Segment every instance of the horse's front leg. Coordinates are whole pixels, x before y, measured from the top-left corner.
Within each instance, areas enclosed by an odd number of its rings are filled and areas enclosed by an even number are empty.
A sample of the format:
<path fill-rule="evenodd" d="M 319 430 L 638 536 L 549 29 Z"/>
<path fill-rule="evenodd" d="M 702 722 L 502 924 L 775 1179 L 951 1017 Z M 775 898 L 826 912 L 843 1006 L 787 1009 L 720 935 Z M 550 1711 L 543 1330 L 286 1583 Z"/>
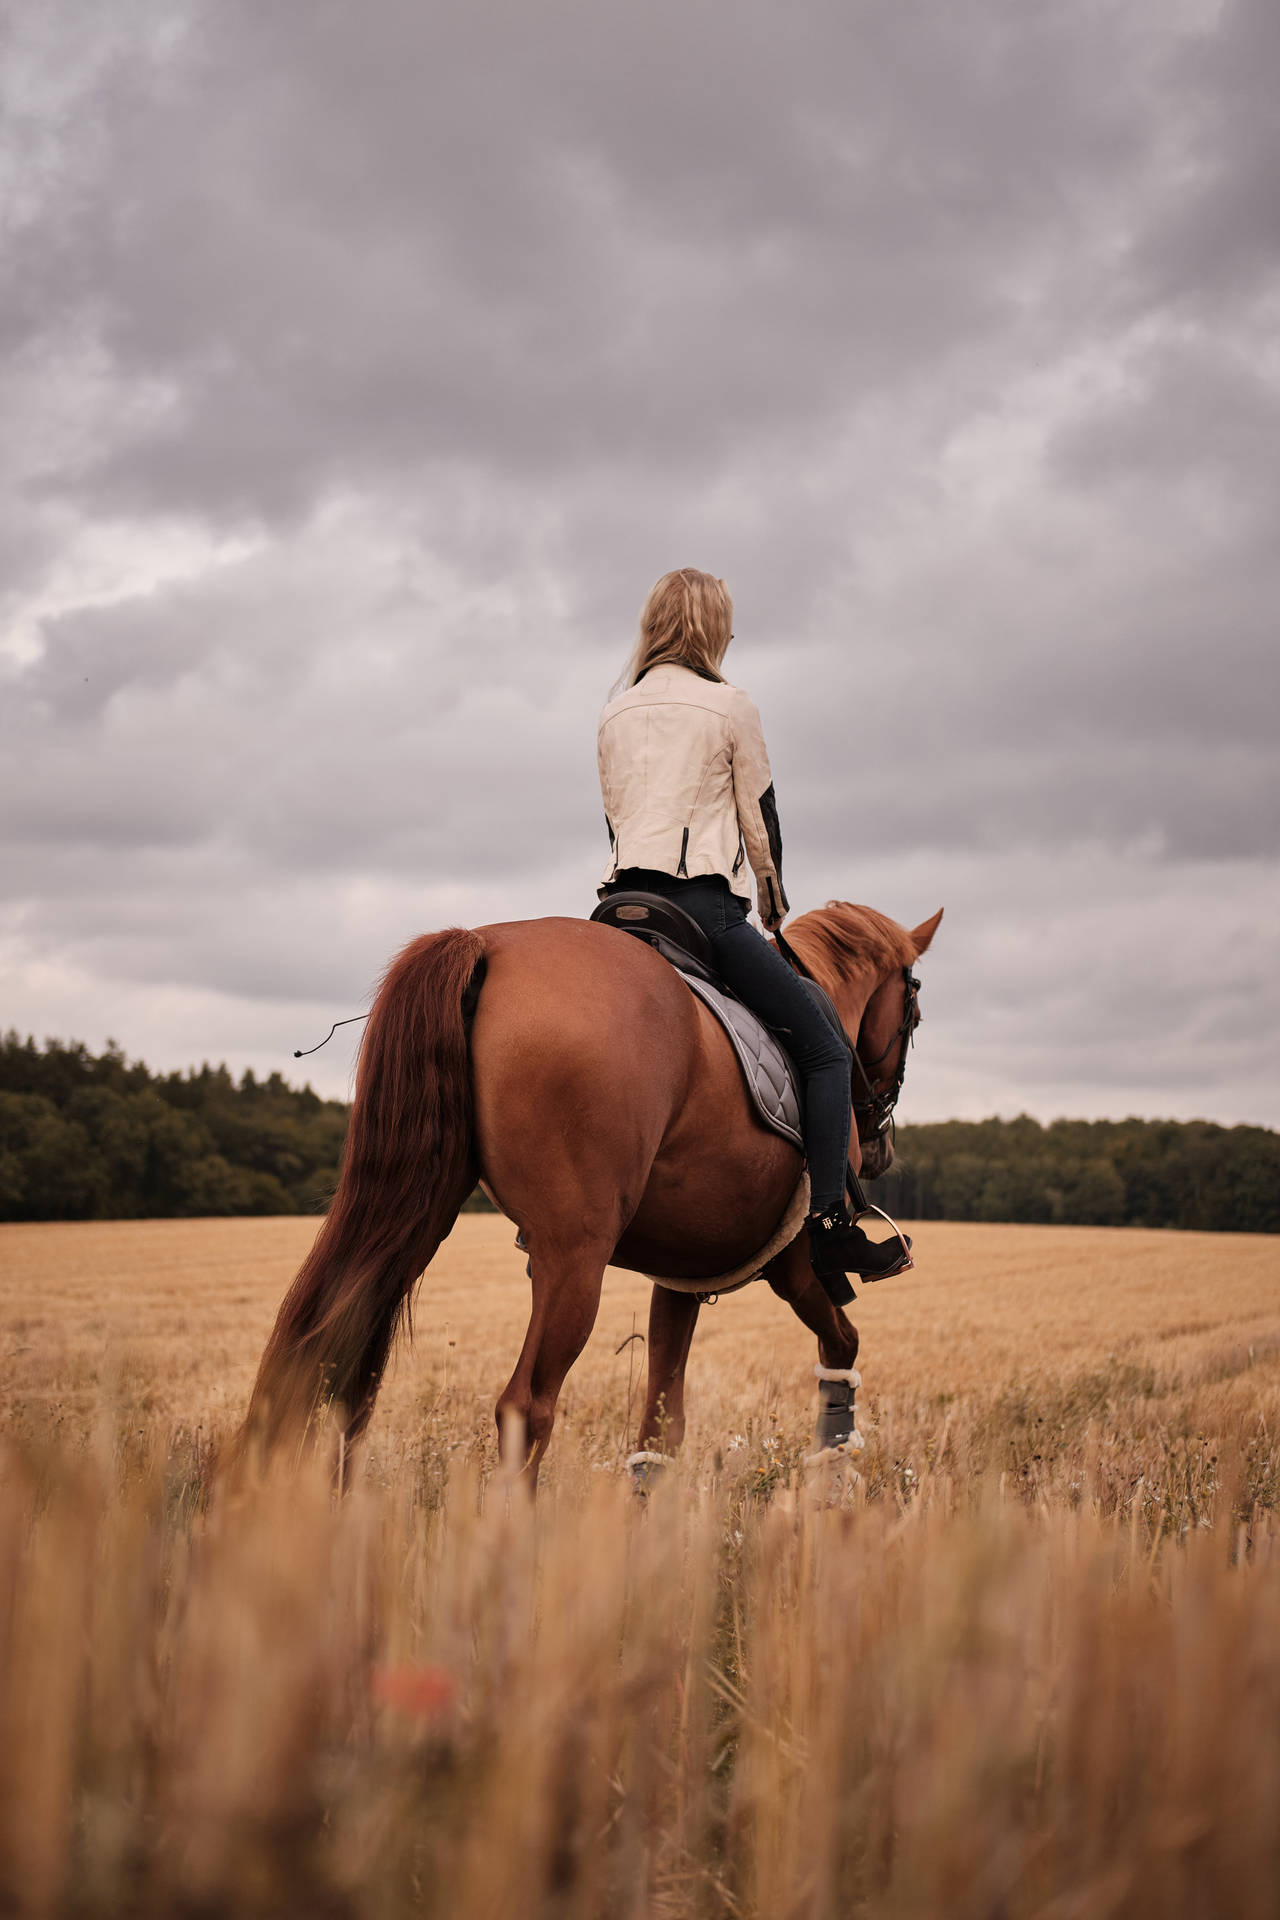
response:
<path fill-rule="evenodd" d="M 809 1260 L 806 1235 L 802 1234 L 768 1264 L 765 1275 L 774 1293 L 790 1305 L 803 1324 L 817 1335 L 820 1365 L 829 1370 L 847 1370 L 854 1368 L 859 1348 L 859 1335 L 843 1309 L 832 1303 L 815 1274 Z"/>
<path fill-rule="evenodd" d="M 770 1262 L 764 1273 L 774 1293 L 789 1304 L 805 1326 L 817 1335 L 819 1354 L 819 1410 L 814 1436 L 815 1455 L 848 1446 L 855 1436 L 854 1394 L 859 1380 L 854 1368 L 859 1348 L 859 1334 L 843 1310 L 830 1300 L 810 1265 L 806 1238 L 803 1234 Z"/>
<path fill-rule="evenodd" d="M 685 1433 L 684 1383 L 686 1363 L 701 1304 L 696 1295 L 674 1291 L 655 1284 L 652 1294 L 648 1327 L 646 1397 L 640 1425 L 638 1452 L 627 1462 L 633 1479 L 642 1488 L 660 1466 L 661 1456 L 676 1452 Z"/>

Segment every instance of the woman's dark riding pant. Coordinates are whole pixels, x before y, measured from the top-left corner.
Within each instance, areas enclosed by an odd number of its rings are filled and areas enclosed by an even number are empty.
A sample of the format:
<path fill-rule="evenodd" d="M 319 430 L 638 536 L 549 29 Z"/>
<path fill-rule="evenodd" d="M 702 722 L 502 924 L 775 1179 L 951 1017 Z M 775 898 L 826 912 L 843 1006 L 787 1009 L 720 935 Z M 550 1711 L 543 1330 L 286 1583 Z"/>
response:
<path fill-rule="evenodd" d="M 844 1205 L 851 1115 L 851 1057 L 847 1044 L 775 948 L 748 923 L 746 906 L 721 877 L 684 879 L 642 868 L 622 871 L 607 891 L 639 889 L 660 894 L 686 910 L 709 937 L 716 970 L 729 988 L 777 1034 L 801 1077 L 804 1142 L 810 1177 L 812 1211 L 832 1214 Z"/>

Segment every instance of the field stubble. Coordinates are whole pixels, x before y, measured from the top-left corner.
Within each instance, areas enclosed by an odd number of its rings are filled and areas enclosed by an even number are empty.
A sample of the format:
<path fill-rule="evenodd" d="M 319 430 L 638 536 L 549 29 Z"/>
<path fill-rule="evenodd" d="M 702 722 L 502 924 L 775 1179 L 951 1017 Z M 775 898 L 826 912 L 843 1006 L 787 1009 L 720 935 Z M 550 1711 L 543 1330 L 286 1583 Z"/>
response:
<path fill-rule="evenodd" d="M 505 1221 L 466 1216 L 437 1259 L 344 1500 L 316 1465 L 210 1501 L 210 1463 L 243 1407 L 274 1309 L 315 1228 L 297 1219 L 0 1228 L 0 1334 L 7 1360 L 0 1416 L 0 1907 L 65 1914 L 642 1915 L 1254 1916 L 1273 1920 L 1280 1883 L 1280 1450 L 1280 1248 L 1271 1240 L 1076 1229 L 920 1226 L 918 1273 L 862 1295 L 861 1477 L 806 1476 L 802 1463 L 814 1409 L 812 1341 L 763 1287 L 706 1309 L 694 1344 L 686 1456 L 644 1509 L 619 1484 L 640 1377 L 647 1287 L 610 1274 L 596 1335 L 570 1379 L 537 1510 L 496 1469 L 491 1409 L 524 1334 L 528 1288 Z"/>

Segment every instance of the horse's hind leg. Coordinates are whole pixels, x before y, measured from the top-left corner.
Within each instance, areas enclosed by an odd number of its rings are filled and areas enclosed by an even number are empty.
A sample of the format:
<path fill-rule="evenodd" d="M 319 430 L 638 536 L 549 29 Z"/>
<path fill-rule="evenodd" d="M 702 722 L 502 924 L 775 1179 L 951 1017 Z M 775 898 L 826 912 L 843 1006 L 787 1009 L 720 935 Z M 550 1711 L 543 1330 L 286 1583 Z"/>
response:
<path fill-rule="evenodd" d="M 651 1301 L 648 1329 L 646 1401 L 639 1431 L 640 1450 L 674 1454 L 682 1442 L 685 1430 L 684 1386 L 686 1365 L 700 1306 L 697 1296 L 654 1285 Z"/>
<path fill-rule="evenodd" d="M 582 1243 L 567 1247 L 546 1241 L 538 1234 L 531 1237 L 530 1260 L 533 1299 L 530 1322 L 517 1365 L 496 1406 L 500 1445 L 508 1464 L 512 1416 L 523 1434 L 526 1460 L 531 1482 L 535 1484 L 554 1423 L 556 1406 L 565 1377 L 587 1342 L 597 1315 L 605 1266 L 613 1245 Z"/>

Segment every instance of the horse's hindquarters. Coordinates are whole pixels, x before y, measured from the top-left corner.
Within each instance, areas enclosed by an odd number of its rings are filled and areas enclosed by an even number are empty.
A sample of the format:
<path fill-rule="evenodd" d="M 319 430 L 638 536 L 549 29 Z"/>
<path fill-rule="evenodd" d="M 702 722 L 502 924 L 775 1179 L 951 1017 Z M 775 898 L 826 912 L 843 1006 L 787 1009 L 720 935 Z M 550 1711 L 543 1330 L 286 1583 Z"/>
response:
<path fill-rule="evenodd" d="M 519 1225 L 536 1259 L 539 1245 L 563 1249 L 589 1241 L 609 1252 L 623 1231 L 685 1097 L 697 1038 L 694 1002 L 674 970 L 636 940 L 589 922 L 547 920 L 484 928 L 488 971 L 471 1035 L 477 1155 L 486 1186 L 504 1212 Z"/>
<path fill-rule="evenodd" d="M 691 1279 L 715 1277 L 750 1259 L 772 1236 L 800 1178 L 800 1153 L 755 1120 L 733 1050 L 719 1026 L 672 968 L 641 942 L 598 924 L 550 920 L 482 929 L 489 968 L 472 1035 L 478 1153 L 486 1185 L 528 1239 L 536 1268 L 539 1243 L 563 1249 L 587 1239 L 604 1244 L 613 1263 L 644 1272 Z"/>

